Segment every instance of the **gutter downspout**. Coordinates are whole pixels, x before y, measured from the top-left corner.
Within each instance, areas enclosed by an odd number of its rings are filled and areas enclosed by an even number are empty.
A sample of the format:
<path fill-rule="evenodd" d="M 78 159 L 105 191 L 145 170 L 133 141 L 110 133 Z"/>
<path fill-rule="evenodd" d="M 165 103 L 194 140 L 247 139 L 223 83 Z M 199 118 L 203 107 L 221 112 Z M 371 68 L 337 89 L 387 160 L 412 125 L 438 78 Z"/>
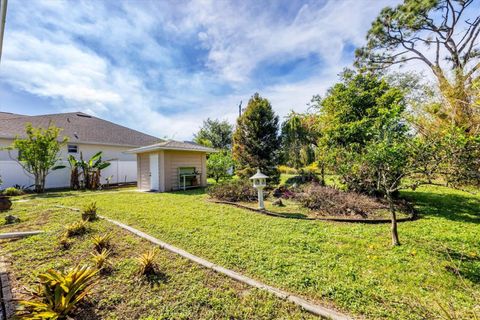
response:
<path fill-rule="evenodd" d="M 3 41 L 5 26 L 6 19 L 7 5 L 7 0 L 0 0 L 0 60 L 1 62 L 2 49 L 3 45 Z"/>

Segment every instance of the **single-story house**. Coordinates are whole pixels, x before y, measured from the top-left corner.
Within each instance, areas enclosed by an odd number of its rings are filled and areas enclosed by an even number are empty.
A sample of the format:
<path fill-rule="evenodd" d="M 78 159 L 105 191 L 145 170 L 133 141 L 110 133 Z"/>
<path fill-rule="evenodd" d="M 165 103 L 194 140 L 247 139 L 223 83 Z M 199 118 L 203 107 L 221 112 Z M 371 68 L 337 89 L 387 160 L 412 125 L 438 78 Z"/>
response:
<path fill-rule="evenodd" d="M 160 174 L 167 176 L 176 172 L 186 176 L 182 178 L 182 186 L 206 185 L 205 155 L 212 150 L 189 142 L 168 141 L 80 112 L 31 116 L 0 112 L 0 148 L 11 145 L 16 136 L 25 137 L 25 124 L 30 123 L 35 127 L 47 128 L 51 123 L 62 129 L 60 137 L 68 136 L 69 140 L 61 151 L 60 156 L 66 168 L 51 172 L 46 178 L 46 188 L 61 188 L 70 186 L 70 171 L 67 160 L 68 155 L 73 155 L 78 159 L 81 152 L 84 159 L 88 159 L 99 151 L 103 151 L 103 160 L 109 161 L 111 165 L 102 171 L 101 183 L 106 183 L 106 177 L 110 178 L 110 183 L 125 183 L 136 182 L 139 176 L 139 187 L 143 189 L 165 191 L 181 188 L 180 185 L 171 179 L 158 180 L 158 185 L 145 180 L 147 176 L 155 177 Z M 0 188 L 5 188 L 16 185 L 31 187 L 34 181 L 32 176 L 24 171 L 18 162 L 18 151 L 0 150 L 0 174 L 3 184 Z M 153 165 L 155 157 L 150 158 L 149 153 L 158 154 L 158 167 Z"/>
<path fill-rule="evenodd" d="M 68 143 L 63 147 L 59 156 L 66 168 L 54 171 L 47 176 L 46 183 L 46 188 L 61 188 L 70 186 L 70 171 L 67 160 L 68 155 L 73 155 L 78 159 L 81 153 L 86 161 L 99 151 L 103 152 L 103 159 L 108 161 L 112 164 L 102 172 L 102 183 L 106 183 L 106 178 L 110 176 L 110 183 L 128 183 L 135 182 L 137 178 L 136 159 L 134 155 L 125 153 L 126 150 L 163 141 L 156 137 L 80 112 L 54 114 L 31 116 L 0 112 L 0 148 L 11 145 L 16 136 L 25 137 L 25 124 L 30 123 L 35 127 L 47 128 L 51 124 L 61 128 L 60 137 L 68 136 Z M 19 152 L 15 150 L 10 151 L 0 150 L 0 172 L 3 182 L 2 188 L 18 185 L 28 187 L 34 183 L 33 177 L 24 171 L 17 161 Z"/>
<path fill-rule="evenodd" d="M 160 192 L 176 190 L 184 190 L 188 188 L 207 185 L 207 177 L 206 154 L 216 151 L 214 149 L 202 146 L 198 144 L 190 142 L 182 142 L 169 140 L 155 144 L 130 150 L 127 153 L 137 154 L 137 172 L 138 180 L 137 185 L 140 190 L 155 190 Z"/>

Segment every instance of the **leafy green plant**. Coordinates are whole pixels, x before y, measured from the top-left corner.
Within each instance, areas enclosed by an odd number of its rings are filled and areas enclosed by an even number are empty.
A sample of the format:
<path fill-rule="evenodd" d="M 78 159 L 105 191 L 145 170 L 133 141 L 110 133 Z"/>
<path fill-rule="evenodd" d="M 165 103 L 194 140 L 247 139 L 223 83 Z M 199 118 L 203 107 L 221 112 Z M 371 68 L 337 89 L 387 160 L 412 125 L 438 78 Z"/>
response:
<path fill-rule="evenodd" d="M 92 286 L 95 284 L 94 278 L 98 270 L 85 266 L 71 269 L 64 273 L 52 269 L 38 276 L 38 284 L 31 292 L 33 299 L 20 301 L 16 316 L 20 319 L 64 319 L 71 314 L 78 303 L 82 301 L 91 290 Z"/>
<path fill-rule="evenodd" d="M 147 276 L 156 274 L 158 269 L 158 266 L 155 260 L 157 253 L 157 252 L 156 248 L 153 249 L 143 254 L 137 258 L 137 261 L 139 265 L 138 272 L 139 275 L 143 275 Z"/>
<path fill-rule="evenodd" d="M 96 202 L 92 202 L 85 205 L 85 207 L 83 209 L 82 216 L 82 220 L 85 221 L 90 221 L 90 222 L 98 219 L 97 212 L 97 207 Z"/>
<path fill-rule="evenodd" d="M 104 250 L 105 249 L 109 249 L 111 248 L 111 244 L 110 241 L 112 237 L 112 233 L 108 233 L 100 236 L 96 235 L 92 237 L 92 241 L 95 249 L 97 252 L 100 252 Z"/>
<path fill-rule="evenodd" d="M 111 250 L 104 248 L 100 251 L 95 251 L 91 253 L 92 257 L 92 261 L 94 262 L 96 268 L 99 269 L 103 269 L 108 266 L 108 259 L 111 255 Z"/>
<path fill-rule="evenodd" d="M 80 159 L 78 164 L 79 168 L 81 168 L 83 176 L 83 180 L 84 188 L 92 190 L 96 190 L 101 187 L 100 178 L 102 170 L 108 167 L 111 163 L 107 161 L 102 161 L 102 150 L 94 155 L 87 161 L 83 160 L 83 155 L 84 154 L 80 153 Z"/>
<path fill-rule="evenodd" d="M 77 221 L 79 222 L 75 222 L 69 225 L 67 225 L 65 235 L 67 237 L 79 236 L 85 234 L 87 231 L 87 226 L 85 221 Z"/>
<path fill-rule="evenodd" d="M 14 187 L 8 187 L 10 188 L 6 188 L 3 192 L 3 195 L 8 196 L 16 196 L 23 195 L 24 193 L 24 191 L 20 189 L 18 189 Z"/>
<path fill-rule="evenodd" d="M 209 177 L 214 178 L 217 183 L 222 179 L 232 176 L 230 172 L 234 165 L 233 159 L 230 151 L 224 150 L 216 153 L 210 154 L 207 160 L 207 170 Z"/>
<path fill-rule="evenodd" d="M 52 171 L 66 167 L 57 163 L 61 160 L 59 157 L 61 147 L 68 141 L 67 136 L 60 140 L 59 136 L 61 129 L 51 125 L 47 128 L 34 128 L 31 124 L 27 124 L 25 128 L 26 138 L 21 138 L 17 137 L 9 148 L 10 150 L 17 149 L 20 155 L 18 161 L 25 171 L 33 175 L 35 180 L 35 192 L 42 193 L 45 189 L 45 183 L 47 175 Z"/>

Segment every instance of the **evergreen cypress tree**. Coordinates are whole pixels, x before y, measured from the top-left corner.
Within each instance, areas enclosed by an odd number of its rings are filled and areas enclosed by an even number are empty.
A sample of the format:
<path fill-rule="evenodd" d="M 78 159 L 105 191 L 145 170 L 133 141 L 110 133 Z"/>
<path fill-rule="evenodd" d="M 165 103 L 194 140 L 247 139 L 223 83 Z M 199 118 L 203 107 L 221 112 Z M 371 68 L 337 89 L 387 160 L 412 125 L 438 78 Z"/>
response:
<path fill-rule="evenodd" d="M 269 176 L 268 180 L 269 184 L 278 184 L 279 180 L 280 174 L 277 168 L 279 157 L 280 139 L 278 134 L 279 128 L 279 118 L 275 114 L 269 101 L 263 98 L 256 92 L 249 101 L 244 113 L 237 119 L 237 126 L 233 136 L 233 156 L 236 162 L 236 174 L 243 178 L 247 178 L 253 175 L 258 168 L 265 174 Z"/>

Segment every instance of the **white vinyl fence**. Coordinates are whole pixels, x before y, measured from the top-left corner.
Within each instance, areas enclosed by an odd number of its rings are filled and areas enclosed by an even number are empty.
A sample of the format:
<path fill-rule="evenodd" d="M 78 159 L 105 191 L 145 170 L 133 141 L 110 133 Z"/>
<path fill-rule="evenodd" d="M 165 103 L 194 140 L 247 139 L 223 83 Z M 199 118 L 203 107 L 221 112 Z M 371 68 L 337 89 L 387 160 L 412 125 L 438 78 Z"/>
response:
<path fill-rule="evenodd" d="M 120 183 L 135 182 L 137 177 L 137 168 L 136 161 L 129 161 L 111 160 L 111 165 L 101 172 L 101 183 L 103 184 L 107 183 L 106 178 L 111 177 L 110 183 Z M 3 183 L 0 187 L 2 189 L 17 185 L 28 187 L 34 184 L 34 178 L 23 170 L 23 168 L 15 161 L 0 161 L 0 175 Z M 69 187 L 70 183 L 70 169 L 67 162 L 64 162 L 65 168 L 53 171 L 46 177 L 46 188 L 56 188 Z"/>

